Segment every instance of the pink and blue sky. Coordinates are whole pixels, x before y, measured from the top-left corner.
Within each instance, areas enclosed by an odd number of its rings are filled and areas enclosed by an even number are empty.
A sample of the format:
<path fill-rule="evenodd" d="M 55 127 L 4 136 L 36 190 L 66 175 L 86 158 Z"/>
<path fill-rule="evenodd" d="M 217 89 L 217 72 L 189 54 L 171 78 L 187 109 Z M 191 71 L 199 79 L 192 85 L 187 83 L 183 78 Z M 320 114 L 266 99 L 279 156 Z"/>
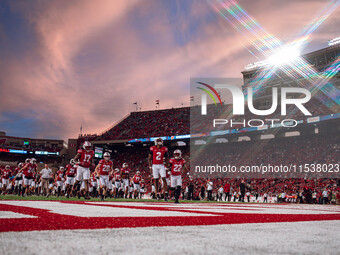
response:
<path fill-rule="evenodd" d="M 222 18 L 212 7 L 214 1 L 194 0 L 99 0 L 57 0 L 53 1 L 33 0 L 0 0 L 0 130 L 6 131 L 8 135 L 43 138 L 63 138 L 77 137 L 81 124 L 85 133 L 99 133 L 135 109 L 132 103 L 137 101 L 142 110 L 155 109 L 155 100 L 160 99 L 161 108 L 188 106 L 190 77 L 230 77 L 241 78 L 241 72 L 246 64 L 261 60 L 261 56 L 249 52 L 247 48 L 249 43 Z M 285 42 L 293 41 L 296 36 L 319 12 L 330 0 L 241 0 L 237 2 L 268 31 Z M 338 36 L 340 13 L 338 9 L 314 32 L 308 45 L 303 51 L 307 52 L 326 47 L 328 40 Z"/>

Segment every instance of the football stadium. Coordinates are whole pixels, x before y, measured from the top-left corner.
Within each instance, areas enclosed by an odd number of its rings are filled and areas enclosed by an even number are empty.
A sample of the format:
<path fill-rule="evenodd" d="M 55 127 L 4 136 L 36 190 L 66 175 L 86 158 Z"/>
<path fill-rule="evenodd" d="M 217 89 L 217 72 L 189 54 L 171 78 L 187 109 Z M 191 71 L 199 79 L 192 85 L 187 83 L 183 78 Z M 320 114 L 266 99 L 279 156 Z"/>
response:
<path fill-rule="evenodd" d="M 0 63 L 7 70 L 0 81 L 0 103 L 4 110 L 0 110 L 0 243 L 2 254 L 71 254 L 75 252 L 87 254 L 222 254 L 338 254 L 340 246 L 340 92 L 340 39 L 338 35 L 340 1 L 288 1 L 286 6 L 274 0 L 270 8 L 263 0 L 256 5 L 250 1 L 160 1 L 143 5 L 137 1 L 129 1 L 115 5 L 111 0 L 97 5 L 90 1 L 79 2 L 53 1 L 46 3 L 31 0 L 31 5 L 24 1 L 4 1 L 0 15 L 0 34 L 3 25 L 4 43 L 0 52 L 8 62 Z M 143 46 L 132 41 L 145 31 L 150 37 L 144 43 L 159 55 L 156 34 L 163 34 L 164 22 L 170 31 L 181 31 L 175 43 L 186 57 L 180 60 L 191 62 L 188 68 L 163 56 L 165 62 L 177 66 L 166 74 L 171 81 L 164 87 L 155 72 L 161 69 L 162 63 L 150 64 L 147 60 L 131 66 L 156 81 L 150 90 L 143 85 L 123 85 L 132 81 L 125 76 L 126 63 L 121 58 L 139 59 Z M 232 54 L 212 62 L 216 72 L 195 69 L 194 45 L 188 46 L 189 42 L 199 43 L 193 38 L 197 29 L 210 36 L 225 30 L 224 38 L 241 36 L 238 47 L 253 57 Z M 281 41 L 259 24 L 255 15 L 268 27 L 276 16 L 263 11 L 267 8 L 281 18 L 288 13 L 304 13 L 308 22 L 300 16 L 291 15 L 292 24 L 302 24 L 296 37 Z M 177 73 L 186 73 L 185 92 L 175 85 Z M 111 70 L 101 70 L 99 63 L 115 63 L 113 74 L 123 80 L 112 78 Z M 52 62 L 34 68 L 29 60 L 39 63 L 48 56 Z M 242 58 L 242 69 L 232 69 L 236 58 Z M 91 78 L 105 83 L 108 76 L 111 84 L 94 86 Z M 13 102 L 5 92 L 20 90 Z M 19 53 L 23 60 L 15 63 L 13 52 Z M 134 23 L 138 25 L 135 32 L 125 31 Z M 129 39 L 116 39 L 115 30 Z M 37 89 L 29 87 L 29 82 L 40 82 Z M 17 43 L 14 38 L 28 38 L 26 43 Z M 76 84 L 74 76 L 82 83 L 86 77 L 88 83 Z M 209 22 L 198 19 L 196 15 L 203 15 Z M 26 51 L 35 44 L 40 45 L 34 50 Z M 55 40 L 43 39 L 46 33 Z M 66 53 L 72 53 L 72 58 L 66 60 Z M 162 16 L 150 11 L 157 8 Z M 154 24 L 156 18 L 163 20 L 158 25 Z M 56 38 L 48 28 L 55 28 Z M 143 63 L 155 71 L 142 68 Z M 161 50 L 173 47 L 161 45 Z M 30 88 L 27 94 L 21 86 Z M 68 84 L 57 83 L 61 78 Z M 18 115 L 16 108 L 26 115 Z M 222 68 L 231 68 L 232 74 Z M 23 84 L 16 88 L 15 81 Z M 106 40 L 98 42 L 100 35 Z M 108 41 L 118 43 L 107 46 Z"/>

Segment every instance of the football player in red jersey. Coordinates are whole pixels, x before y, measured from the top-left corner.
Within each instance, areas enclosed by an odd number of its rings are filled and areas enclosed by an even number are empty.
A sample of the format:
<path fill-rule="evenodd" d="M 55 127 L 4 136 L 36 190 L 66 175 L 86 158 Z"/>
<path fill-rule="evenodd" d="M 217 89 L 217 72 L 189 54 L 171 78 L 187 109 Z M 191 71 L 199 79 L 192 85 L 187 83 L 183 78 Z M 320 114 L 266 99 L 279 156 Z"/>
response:
<path fill-rule="evenodd" d="M 29 195 L 29 190 L 31 185 L 33 181 L 34 174 L 36 171 L 37 170 L 36 159 L 32 158 L 29 163 L 27 163 L 29 159 L 26 159 L 26 163 L 23 168 L 19 169 L 21 170 L 19 171 L 23 173 L 23 184 L 24 188 L 23 192 L 23 196 L 28 195 Z"/>
<path fill-rule="evenodd" d="M 95 170 L 96 173 L 99 178 L 100 182 L 100 186 L 99 193 L 101 197 L 102 202 L 107 195 L 107 191 L 110 185 L 109 184 L 109 176 L 113 171 L 113 163 L 110 159 L 110 153 L 106 152 L 104 154 L 104 159 L 100 160 Z"/>
<path fill-rule="evenodd" d="M 156 195 L 155 182 L 154 178 L 152 176 L 151 181 L 151 198 L 154 199 L 156 198 Z"/>
<path fill-rule="evenodd" d="M 89 141 L 85 141 L 83 145 L 83 149 L 79 149 L 74 159 L 76 163 L 79 159 L 79 166 L 77 167 L 77 171 L 76 180 L 73 186 L 73 190 L 75 190 L 78 185 L 80 181 L 84 181 L 85 189 L 85 199 L 90 199 L 89 194 L 89 188 L 90 172 L 90 168 L 91 164 L 93 167 L 93 163 L 94 151 L 92 150 L 92 146 Z"/>
<path fill-rule="evenodd" d="M 168 188 L 170 185 L 170 180 L 171 170 L 170 172 L 168 168 L 166 168 L 166 181 Z M 162 183 L 162 188 L 164 186 Z"/>
<path fill-rule="evenodd" d="M 171 166 L 171 188 L 175 193 L 175 203 L 179 203 L 178 200 L 181 192 L 182 180 L 181 174 L 183 168 L 186 172 L 188 170 L 185 164 L 186 162 L 182 157 L 182 152 L 178 149 L 177 148 L 174 152 L 174 157 L 169 160 L 169 162 Z"/>
<path fill-rule="evenodd" d="M 66 197 L 69 198 L 71 190 L 71 188 L 73 185 L 75 180 L 76 168 L 74 159 L 71 159 L 70 162 L 70 164 L 66 165 L 66 180 L 65 184 L 66 184 L 65 190 L 66 194 Z"/>
<path fill-rule="evenodd" d="M 113 195 L 113 170 L 109 175 L 109 181 L 108 192 L 107 192 L 112 199 Z"/>
<path fill-rule="evenodd" d="M 15 185 L 14 193 L 18 195 L 20 195 L 22 187 L 22 181 L 23 183 L 22 178 L 23 180 L 22 173 L 20 171 L 20 170 L 23 166 L 23 163 L 19 163 L 17 168 L 16 168 Z"/>
<path fill-rule="evenodd" d="M 127 163 L 124 163 L 122 168 L 121 169 L 121 177 L 122 183 L 121 183 L 125 198 L 128 198 L 129 188 L 129 178 L 130 170 Z"/>
<path fill-rule="evenodd" d="M 168 150 L 167 147 L 163 146 L 163 141 L 160 137 L 155 140 L 155 146 L 151 146 L 148 160 L 149 164 L 149 167 L 152 171 L 155 185 L 155 189 L 157 193 L 157 198 L 159 199 L 160 197 L 158 192 L 159 178 L 160 176 L 162 180 L 164 185 L 163 191 L 165 201 L 167 201 L 168 193 L 168 186 L 166 180 L 166 172 L 164 164 L 164 160 L 166 164 L 167 162 L 167 158 L 168 158 L 167 154 Z"/>
<path fill-rule="evenodd" d="M 117 168 L 115 169 L 114 178 L 114 182 L 113 193 L 113 197 L 117 198 L 121 187 L 121 177 L 119 168 Z"/>
<path fill-rule="evenodd" d="M 132 180 L 134 188 L 134 197 L 135 199 L 138 198 L 140 191 L 140 183 L 142 179 L 142 177 L 140 173 L 140 171 L 137 171 L 135 175 L 133 176 Z"/>
<path fill-rule="evenodd" d="M 64 169 L 65 168 L 61 166 L 57 172 L 55 176 L 55 181 L 57 185 L 57 196 L 59 197 L 61 195 L 61 191 L 63 184 Z"/>
<path fill-rule="evenodd" d="M 92 197 L 95 198 L 97 197 L 98 187 L 97 177 L 99 180 L 99 178 L 94 171 L 91 175 L 90 181 L 91 179 L 92 193 Z"/>
<path fill-rule="evenodd" d="M 6 191 L 7 187 L 9 184 L 9 178 L 11 175 L 11 170 L 9 165 L 6 165 L 2 172 L 2 193 L 3 195 Z"/>
<path fill-rule="evenodd" d="M 140 185 L 140 199 L 142 199 L 144 195 L 145 191 L 145 181 L 146 180 L 142 179 Z"/>

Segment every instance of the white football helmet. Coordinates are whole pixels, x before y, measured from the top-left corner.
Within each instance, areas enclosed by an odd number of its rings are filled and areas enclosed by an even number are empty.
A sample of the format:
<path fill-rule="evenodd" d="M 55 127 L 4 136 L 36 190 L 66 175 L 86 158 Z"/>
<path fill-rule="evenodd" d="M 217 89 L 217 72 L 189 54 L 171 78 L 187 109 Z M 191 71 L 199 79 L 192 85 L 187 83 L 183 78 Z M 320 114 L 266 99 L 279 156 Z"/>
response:
<path fill-rule="evenodd" d="M 10 167 L 11 166 L 7 165 L 6 164 L 5 169 L 9 170 L 7 169 L 10 169 Z"/>
<path fill-rule="evenodd" d="M 180 159 L 182 155 L 181 151 L 178 149 L 177 148 L 174 152 L 174 158 L 176 159 Z"/>
<path fill-rule="evenodd" d="M 70 162 L 71 165 L 74 165 L 75 164 L 75 160 L 73 159 L 71 159 Z"/>
<path fill-rule="evenodd" d="M 109 152 L 105 152 L 103 156 L 105 160 L 110 160 L 110 153 Z"/>
<path fill-rule="evenodd" d="M 24 167 L 23 166 L 23 163 L 19 163 L 18 166 L 20 168 Z"/>
<path fill-rule="evenodd" d="M 116 173 L 120 172 L 119 168 L 115 168 L 115 172 L 118 172 Z"/>
<path fill-rule="evenodd" d="M 127 162 L 126 164 L 125 162 L 123 165 L 123 168 L 127 168 L 128 166 Z"/>
<path fill-rule="evenodd" d="M 36 164 L 36 162 L 37 162 L 35 158 L 32 158 L 30 162 L 32 164 Z"/>
<path fill-rule="evenodd" d="M 139 175 L 140 175 L 140 171 L 137 171 L 136 174 Z"/>
<path fill-rule="evenodd" d="M 155 145 L 157 146 L 158 145 L 162 146 L 163 144 L 163 139 L 159 137 L 159 139 L 158 137 L 155 141 Z"/>
<path fill-rule="evenodd" d="M 84 150 L 89 151 L 92 147 L 92 145 L 89 141 L 85 141 L 83 145 Z"/>
<path fill-rule="evenodd" d="M 60 171 L 63 171 L 64 169 L 64 167 L 62 165 L 60 168 Z"/>
<path fill-rule="evenodd" d="M 31 159 L 29 158 L 28 157 L 25 161 L 25 163 L 30 163 Z"/>

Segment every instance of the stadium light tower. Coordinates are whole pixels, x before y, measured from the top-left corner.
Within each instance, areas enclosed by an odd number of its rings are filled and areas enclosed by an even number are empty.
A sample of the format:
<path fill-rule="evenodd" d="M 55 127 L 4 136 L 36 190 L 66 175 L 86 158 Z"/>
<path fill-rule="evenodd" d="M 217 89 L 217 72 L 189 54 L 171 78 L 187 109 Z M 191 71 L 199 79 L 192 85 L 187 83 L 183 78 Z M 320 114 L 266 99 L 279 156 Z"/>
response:
<path fill-rule="evenodd" d="M 275 53 L 267 59 L 268 64 L 274 66 L 280 66 L 288 64 L 293 62 L 297 60 L 300 56 L 300 51 L 298 46 L 296 45 L 286 45 L 277 50 L 277 52 Z"/>

